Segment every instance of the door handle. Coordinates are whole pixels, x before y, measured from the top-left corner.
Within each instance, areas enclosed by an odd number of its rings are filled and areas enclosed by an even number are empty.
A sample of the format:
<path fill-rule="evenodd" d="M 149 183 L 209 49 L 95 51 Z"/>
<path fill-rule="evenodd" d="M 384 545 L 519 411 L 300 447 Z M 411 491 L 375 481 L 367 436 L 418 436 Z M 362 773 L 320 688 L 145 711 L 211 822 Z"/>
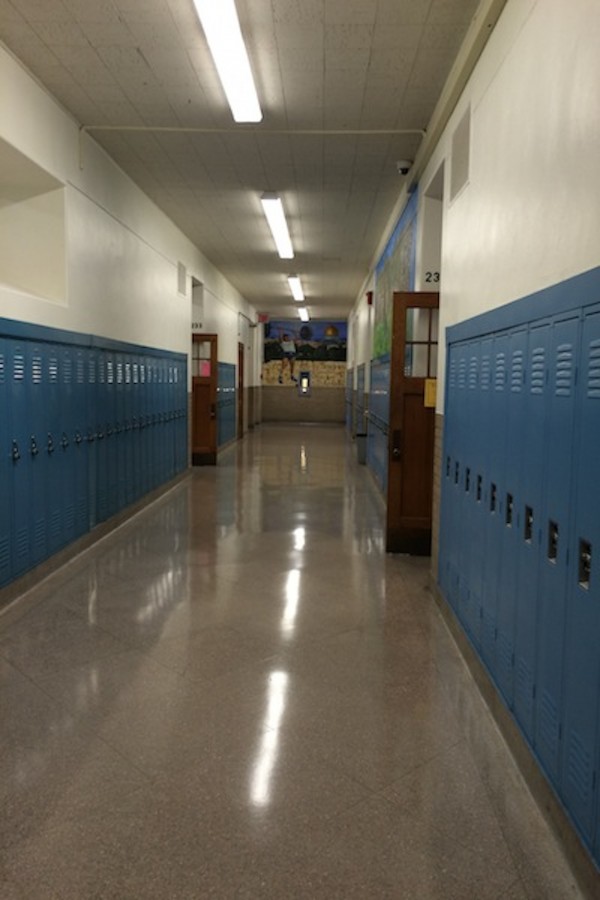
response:
<path fill-rule="evenodd" d="M 401 430 L 397 429 L 392 432 L 392 458 L 395 460 L 399 460 L 401 457 Z"/>
<path fill-rule="evenodd" d="M 210 407 L 210 418 L 212 419 L 216 418 L 216 410 L 215 405 L 213 402 Z"/>

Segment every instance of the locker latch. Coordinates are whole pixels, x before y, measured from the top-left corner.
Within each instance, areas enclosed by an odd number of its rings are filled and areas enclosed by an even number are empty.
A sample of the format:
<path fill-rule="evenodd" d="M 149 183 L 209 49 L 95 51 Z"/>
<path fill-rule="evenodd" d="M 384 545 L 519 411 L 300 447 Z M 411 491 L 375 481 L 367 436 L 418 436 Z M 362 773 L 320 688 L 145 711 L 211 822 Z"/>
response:
<path fill-rule="evenodd" d="M 579 547 L 579 560 L 578 575 L 579 585 L 585 589 L 589 589 L 590 585 L 591 569 L 592 548 L 590 543 L 580 538 Z"/>
<path fill-rule="evenodd" d="M 533 531 L 533 509 L 529 506 L 525 506 L 524 529 L 524 541 L 531 543 L 532 539 Z"/>
<path fill-rule="evenodd" d="M 61 442 L 61 446 L 63 450 L 67 449 L 69 445 L 69 441 L 66 433 L 64 432 L 62 433 Z"/>
<path fill-rule="evenodd" d="M 506 526 L 512 526 L 513 518 L 513 508 L 514 504 L 513 499 L 513 495 L 507 492 L 506 497 L 505 522 Z"/>
<path fill-rule="evenodd" d="M 78 430 L 75 435 L 75 442 L 77 445 L 81 444 L 83 439 L 81 434 Z"/>
<path fill-rule="evenodd" d="M 31 436 L 30 441 L 30 454 L 34 457 L 38 455 L 39 451 L 39 450 L 35 436 Z"/>
<path fill-rule="evenodd" d="M 12 449 L 11 456 L 13 461 L 16 462 L 21 458 L 17 440 L 12 440 Z"/>
<path fill-rule="evenodd" d="M 49 455 L 53 453 L 55 449 L 52 433 L 48 433 L 47 440 L 47 451 Z"/>
<path fill-rule="evenodd" d="M 497 488 L 496 484 L 492 483 L 490 487 L 490 512 L 494 513 L 496 511 L 497 503 Z"/>

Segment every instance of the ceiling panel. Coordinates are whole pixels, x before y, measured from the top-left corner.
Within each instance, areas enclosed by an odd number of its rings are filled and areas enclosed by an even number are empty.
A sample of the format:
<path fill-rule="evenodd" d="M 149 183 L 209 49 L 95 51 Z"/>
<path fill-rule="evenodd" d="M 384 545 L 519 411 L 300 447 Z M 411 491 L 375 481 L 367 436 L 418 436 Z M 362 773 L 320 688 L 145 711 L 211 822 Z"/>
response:
<path fill-rule="evenodd" d="M 312 315 L 347 314 L 359 290 L 403 183 L 394 166 L 397 158 L 414 158 L 421 139 L 418 135 L 391 135 L 392 130 L 426 128 L 440 91 L 477 6 L 477 0 L 236 0 L 263 109 L 263 122 L 256 126 L 235 126 L 190 0 L 0 0 L 0 37 L 127 172 L 256 307 L 278 316 L 295 311 L 284 276 L 295 269 L 303 278 Z M 281 191 L 298 255 L 294 261 L 279 261 L 258 200 L 265 189 Z M 389 133 L 325 135 L 329 129 Z M 93 130 L 94 125 L 118 126 L 118 131 Z M 146 126 L 146 132 L 128 131 L 127 126 Z M 196 131 L 160 131 L 161 126 Z"/>

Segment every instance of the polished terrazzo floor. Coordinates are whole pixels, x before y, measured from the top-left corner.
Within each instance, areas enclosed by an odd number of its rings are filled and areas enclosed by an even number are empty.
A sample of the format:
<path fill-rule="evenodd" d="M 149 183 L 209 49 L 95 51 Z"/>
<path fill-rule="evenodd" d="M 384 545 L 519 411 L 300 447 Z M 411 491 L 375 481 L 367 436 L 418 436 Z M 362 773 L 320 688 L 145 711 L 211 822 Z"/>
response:
<path fill-rule="evenodd" d="M 365 467 L 359 466 L 341 428 L 264 426 L 226 453 L 217 469 L 201 468 L 167 495 L 28 594 L 0 618 L 0 896 L 3 900 L 193 898 L 416 898 L 420 900 L 559 900 L 581 896 L 560 851 L 527 791 L 428 592 L 428 560 L 385 556 L 382 545 L 382 509 Z"/>

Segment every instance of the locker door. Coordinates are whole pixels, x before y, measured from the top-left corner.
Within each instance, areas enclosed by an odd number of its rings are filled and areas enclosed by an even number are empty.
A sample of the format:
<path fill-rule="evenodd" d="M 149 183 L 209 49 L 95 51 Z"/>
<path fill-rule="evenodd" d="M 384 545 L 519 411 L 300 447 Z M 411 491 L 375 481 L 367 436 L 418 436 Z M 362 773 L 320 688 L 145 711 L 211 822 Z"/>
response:
<path fill-rule="evenodd" d="M 108 408 L 106 355 L 101 349 L 95 352 L 96 358 L 96 408 L 95 429 L 96 439 L 96 495 L 97 501 L 96 518 L 97 522 L 105 521 L 108 517 L 109 466 L 108 455 L 107 423 L 109 413 Z"/>
<path fill-rule="evenodd" d="M 77 426 L 75 414 L 75 386 L 76 370 L 74 349 L 70 347 L 62 347 L 60 351 L 60 407 L 58 419 L 59 424 L 57 462 L 60 472 L 59 480 L 62 500 L 63 536 L 64 543 L 68 544 L 77 537 L 76 519 L 76 467 L 74 459 L 74 439 Z"/>
<path fill-rule="evenodd" d="M 457 345 L 448 345 L 448 353 L 445 403 L 444 408 L 444 435 L 441 480 L 440 543 L 438 577 L 441 589 L 448 602 L 452 602 L 452 579 L 451 575 L 453 543 L 456 539 L 456 531 L 453 526 L 455 515 L 453 504 L 453 493 L 451 489 L 452 465 L 453 465 L 456 403 L 456 371 Z"/>
<path fill-rule="evenodd" d="M 10 379 L 11 371 L 7 343 L 0 337 L 0 494 L 1 500 L 0 505 L 0 587 L 12 579 L 11 516 L 13 467 L 16 463 L 13 459 L 14 449 L 11 438 L 11 424 L 9 416 Z"/>
<path fill-rule="evenodd" d="M 125 467 L 126 504 L 129 505 L 133 502 L 135 496 L 134 473 L 134 430 L 133 426 L 134 410 L 134 405 L 131 361 L 128 355 L 124 354 L 123 362 L 125 377 L 124 385 L 125 389 L 125 426 L 124 439 L 125 449 Z"/>
<path fill-rule="evenodd" d="M 87 399 L 88 403 L 86 433 L 88 472 L 88 498 L 89 526 L 90 530 L 98 523 L 98 472 L 97 449 L 98 395 L 97 372 L 97 351 L 88 349 L 86 356 L 87 392 Z"/>
<path fill-rule="evenodd" d="M 497 631 L 498 589 L 502 566 L 502 534 L 504 526 L 504 508 L 507 416 L 507 376 L 509 345 L 508 333 L 499 333 L 494 338 L 492 359 L 489 413 L 486 435 L 486 476 L 487 488 L 483 498 L 486 504 L 485 555 L 485 575 L 482 594 L 481 655 L 495 678 L 497 673 L 496 645 Z"/>
<path fill-rule="evenodd" d="M 116 366 L 114 353 L 105 351 L 103 355 L 105 360 L 106 368 L 106 399 L 104 412 L 105 416 L 105 434 L 107 465 L 107 517 L 113 516 L 118 510 L 118 437 L 116 430 Z"/>
<path fill-rule="evenodd" d="M 461 607 L 464 625 L 476 644 L 478 639 L 480 584 L 480 557 L 477 548 L 481 525 L 477 495 L 477 461 L 479 454 L 479 442 L 480 434 L 477 416 L 479 410 L 480 382 L 480 341 L 473 341 L 466 346 L 466 376 L 467 382 L 465 395 L 463 429 L 465 436 L 463 443 L 463 462 L 460 480 L 462 536 L 461 541 L 463 551 L 459 563 L 462 582 L 461 597 Z"/>
<path fill-rule="evenodd" d="M 64 522 L 64 501 L 62 459 L 62 453 L 60 445 L 61 429 L 61 395 L 60 346 L 52 344 L 45 346 L 45 357 L 44 366 L 45 372 L 44 401 L 44 417 L 43 436 L 44 452 L 46 456 L 46 469 L 45 484 L 47 508 L 47 547 L 48 555 L 57 552 L 64 544 L 63 526 Z"/>
<path fill-rule="evenodd" d="M 147 394 L 148 388 L 146 375 L 147 375 L 146 357 L 140 355 L 139 362 L 139 375 L 140 419 L 141 471 L 141 493 L 144 494 L 150 490 L 150 480 L 149 468 L 150 464 L 149 443 L 148 414 L 148 399 Z"/>
<path fill-rule="evenodd" d="M 31 511 L 31 469 L 30 458 L 31 412 L 27 379 L 27 364 L 26 343 L 7 340 L 10 385 L 9 392 L 11 436 L 12 476 L 12 560 L 13 576 L 18 576 L 31 567 L 32 563 L 30 523 Z"/>
<path fill-rule="evenodd" d="M 121 353 L 117 353 L 115 359 L 116 397 L 116 423 L 115 428 L 116 432 L 117 476 L 117 507 L 119 511 L 127 505 L 127 442 L 126 421 L 127 417 L 126 408 L 127 401 L 125 387 L 125 362 Z"/>
<path fill-rule="evenodd" d="M 578 417 L 575 456 L 573 470 L 575 481 L 573 495 L 575 515 L 571 530 L 571 565 L 568 572 L 568 597 L 565 639 L 564 722 L 562 791 L 567 807 L 589 843 L 592 839 L 593 817 L 597 786 L 596 767 L 598 763 L 598 695 L 600 676 L 600 584 L 598 560 L 600 552 L 600 482 L 598 478 L 598 448 L 600 444 L 600 311 L 596 310 L 585 317 L 583 324 L 582 363 L 578 391 Z"/>
<path fill-rule="evenodd" d="M 26 349 L 26 379 L 28 399 L 31 416 L 29 442 L 29 452 L 31 471 L 31 565 L 37 565 L 48 556 L 48 508 L 46 494 L 50 476 L 47 432 L 46 401 L 47 380 L 48 374 L 47 347 L 36 342 L 29 342 Z"/>
<path fill-rule="evenodd" d="M 90 475 L 89 470 L 88 418 L 87 383 L 88 374 L 87 367 L 87 352 L 82 348 L 77 348 L 74 353 L 73 414 L 70 437 L 72 441 L 73 454 L 71 458 L 74 476 L 75 508 L 75 526 L 76 536 L 81 536 L 89 530 L 90 520 L 89 497 L 90 497 L 89 480 Z"/>
<path fill-rule="evenodd" d="M 550 323 L 546 321 L 534 324 L 529 331 L 527 351 L 526 388 L 526 411 L 520 445 L 522 475 L 518 503 L 518 522 L 519 536 L 516 561 L 518 572 L 516 591 L 517 604 L 516 610 L 514 713 L 529 741 L 534 742 L 534 707 L 536 656 L 537 619 L 540 555 L 540 529 L 535 526 L 541 516 L 543 493 L 543 473 L 546 442 L 547 383 L 551 333 Z"/>
<path fill-rule="evenodd" d="M 514 660 L 517 572 L 517 563 L 520 538 L 521 504 L 521 465 L 522 437 L 527 415 L 527 398 L 525 380 L 527 345 L 527 332 L 525 328 L 510 334 L 508 364 L 507 421 L 506 441 L 507 451 L 504 483 L 500 554 L 502 562 L 498 589 L 496 660 L 496 681 L 510 709 L 513 705 L 514 687 Z"/>
<path fill-rule="evenodd" d="M 569 530 L 575 401 L 575 382 L 577 347 L 579 334 L 579 317 L 553 322 L 548 386 L 547 426 L 545 432 L 545 501 L 535 526 L 540 546 L 540 584 L 538 608 L 538 636 L 535 743 L 536 751 L 550 777 L 558 784 L 559 778 L 565 608 L 567 585 L 567 542 Z"/>

